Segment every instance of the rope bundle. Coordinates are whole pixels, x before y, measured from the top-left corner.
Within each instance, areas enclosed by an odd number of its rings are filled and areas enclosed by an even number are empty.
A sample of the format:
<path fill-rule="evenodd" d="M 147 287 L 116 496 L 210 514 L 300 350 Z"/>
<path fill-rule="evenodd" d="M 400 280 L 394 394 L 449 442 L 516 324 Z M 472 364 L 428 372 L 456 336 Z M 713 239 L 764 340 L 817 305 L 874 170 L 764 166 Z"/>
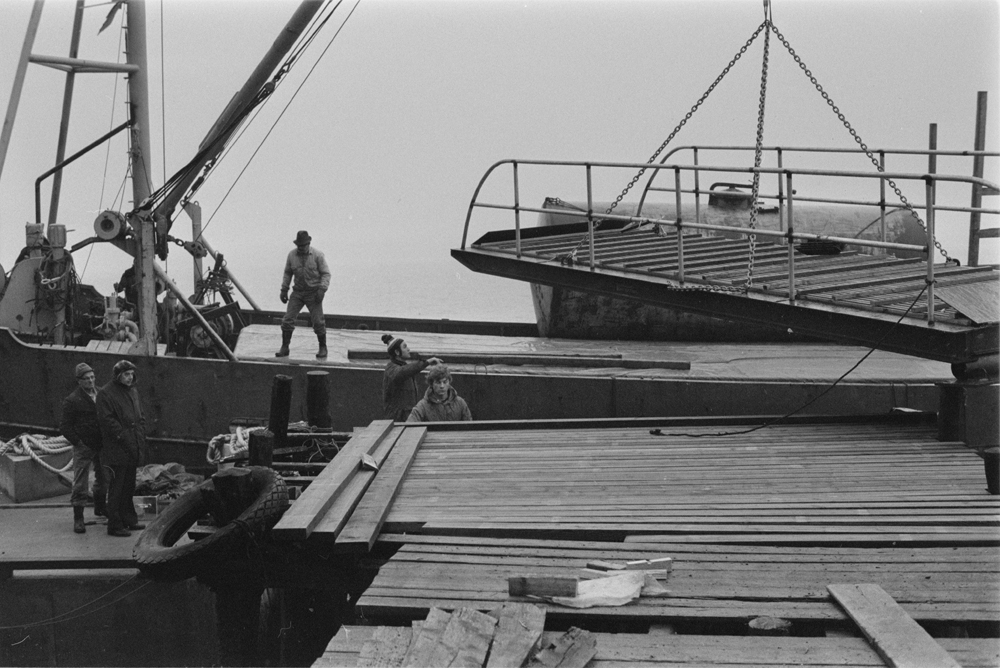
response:
<path fill-rule="evenodd" d="M 206 453 L 206 460 L 209 464 L 217 465 L 224 459 L 249 450 L 249 434 L 266 430 L 265 426 L 251 428 L 237 427 L 235 433 L 217 435 L 210 440 Z M 229 453 L 224 454 L 227 445 Z"/>
<path fill-rule="evenodd" d="M 44 455 L 60 454 L 67 451 L 71 451 L 73 446 L 64 436 L 48 437 L 40 435 L 22 434 L 0 445 L 0 457 L 7 454 L 29 456 L 44 468 L 58 475 L 73 468 L 73 458 L 61 469 L 57 469 L 40 458 Z"/>

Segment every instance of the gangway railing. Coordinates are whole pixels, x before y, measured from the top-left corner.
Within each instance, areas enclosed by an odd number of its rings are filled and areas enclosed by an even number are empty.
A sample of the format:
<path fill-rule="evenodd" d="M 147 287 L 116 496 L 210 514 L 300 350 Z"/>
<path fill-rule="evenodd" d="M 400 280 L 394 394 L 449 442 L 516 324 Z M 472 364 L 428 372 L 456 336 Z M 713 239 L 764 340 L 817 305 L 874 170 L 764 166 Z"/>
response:
<path fill-rule="evenodd" d="M 915 251 L 926 254 L 927 323 L 934 324 L 934 247 L 938 245 L 935 236 L 935 213 L 945 208 L 936 203 L 937 187 L 941 182 L 966 183 L 987 192 L 999 191 L 997 185 L 985 179 L 971 176 L 929 173 L 852 171 L 698 165 L 506 159 L 493 164 L 482 177 L 471 199 L 464 226 L 461 249 L 466 250 L 472 214 L 477 209 L 510 210 L 514 215 L 515 239 L 515 256 L 520 259 L 522 255 L 521 212 L 551 213 L 552 209 L 523 206 L 520 202 L 519 166 L 527 165 L 545 167 L 582 168 L 585 174 L 586 190 L 586 210 L 579 213 L 587 219 L 587 247 L 586 261 L 590 271 L 597 271 L 593 239 L 598 221 L 610 221 L 675 228 L 677 235 L 677 259 L 676 281 L 685 284 L 683 230 L 688 229 L 722 232 L 752 237 L 759 235 L 787 240 L 788 252 L 788 300 L 793 306 L 796 301 L 795 266 L 795 241 L 818 241 L 889 250 Z M 925 202 L 908 207 L 915 216 L 917 207 L 924 210 L 923 224 L 927 241 L 921 245 L 851 237 L 844 237 L 798 232 L 794 230 L 792 213 L 795 202 L 806 200 L 797 196 L 793 187 L 796 177 L 850 178 L 902 181 L 923 181 Z M 682 195 L 699 191 L 683 189 L 681 175 L 686 172 L 696 174 L 707 172 L 773 175 L 782 182 L 788 210 L 786 230 L 773 230 L 685 221 L 682 214 Z M 650 181 L 661 171 L 674 172 L 674 187 L 668 190 L 675 194 L 674 220 L 637 215 L 594 212 L 593 172 L 594 168 L 654 171 Z M 513 181 L 513 204 L 502 204 L 479 201 L 479 196 L 485 184 L 496 170 L 505 165 L 511 165 Z M 1000 215 L 1000 209 L 975 207 L 979 213 Z M 948 207 L 948 210 L 973 211 L 972 207 Z M 833 201 L 821 198 L 808 201 Z"/>
<path fill-rule="evenodd" d="M 970 158 L 974 161 L 980 161 L 979 173 L 982 171 L 982 160 L 986 158 L 1000 158 L 1000 153 L 980 150 L 898 149 L 879 148 L 870 150 L 873 156 L 878 156 L 879 168 L 886 170 L 887 156 L 901 157 L 906 156 L 922 157 L 928 159 L 928 173 L 936 173 L 937 158 Z M 805 147 L 791 146 L 765 146 L 761 148 L 763 157 L 771 155 L 779 169 L 783 168 L 785 155 L 802 154 L 818 154 L 866 156 L 865 150 L 858 148 Z M 899 207 L 886 202 L 886 182 L 883 178 L 879 184 L 879 200 L 873 200 L 803 197 L 798 198 L 798 202 L 876 206 L 880 209 L 880 240 L 886 241 L 886 216 L 888 209 Z M 978 255 L 978 245 L 981 238 L 1000 238 L 997 227 L 979 230 L 979 221 L 974 217 L 987 211 L 973 204 L 967 206 L 936 205 L 936 211 L 970 213 L 970 257 Z M 664 165 L 671 157 L 690 150 L 693 164 L 698 166 L 700 152 L 737 152 L 754 153 L 757 147 L 742 145 L 685 145 L 676 147 L 668 152 L 660 159 L 659 164 Z M 786 221 L 784 184 L 780 176 L 777 181 L 777 194 L 769 196 L 762 196 L 757 199 L 777 201 L 779 229 L 784 229 Z M 637 215 L 641 215 L 648 194 L 652 192 L 673 192 L 673 188 L 652 186 L 654 181 L 661 170 L 654 170 L 643 189 L 637 208 Z M 713 193 L 700 188 L 699 171 L 694 172 L 694 190 L 685 191 L 695 195 L 696 222 L 701 222 L 700 195 Z M 995 188 L 977 192 L 974 184 L 972 202 L 979 203 L 983 195 L 996 195 L 1000 194 Z M 734 198 L 744 197 L 749 199 L 750 195 L 737 193 L 728 195 Z M 974 162 L 972 172 L 976 176 L 976 167 Z"/>

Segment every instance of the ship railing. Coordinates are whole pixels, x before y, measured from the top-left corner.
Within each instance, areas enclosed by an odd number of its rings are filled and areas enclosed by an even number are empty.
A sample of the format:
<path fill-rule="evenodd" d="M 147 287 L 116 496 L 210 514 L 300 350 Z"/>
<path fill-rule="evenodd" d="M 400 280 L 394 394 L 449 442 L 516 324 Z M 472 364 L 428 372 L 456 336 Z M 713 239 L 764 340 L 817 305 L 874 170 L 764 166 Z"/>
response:
<path fill-rule="evenodd" d="M 849 171 L 814 169 L 794 169 L 771 167 L 746 167 L 609 162 L 505 159 L 493 164 L 480 179 L 469 205 L 462 236 L 461 250 L 466 250 L 473 211 L 477 209 L 509 210 L 514 214 L 515 256 L 522 258 L 521 212 L 550 214 L 555 210 L 521 205 L 520 166 L 579 168 L 584 169 L 586 186 L 586 209 L 579 212 L 587 221 L 587 250 L 584 261 L 592 272 L 597 270 L 594 241 L 597 223 L 610 221 L 675 228 L 677 235 L 677 269 L 673 278 L 682 285 L 688 280 L 684 268 L 684 229 L 778 238 L 786 241 L 788 249 L 788 302 L 793 306 L 798 298 L 795 277 L 795 242 L 802 241 L 828 242 L 877 249 L 919 252 L 926 256 L 926 271 L 927 323 L 934 324 L 934 265 L 936 241 L 935 232 L 935 213 L 942 208 L 935 203 L 939 183 L 964 183 L 991 195 L 1000 191 L 996 184 L 980 177 L 932 173 Z M 706 172 L 731 173 L 770 175 L 783 180 L 783 190 L 787 207 L 786 221 L 794 221 L 793 210 L 795 203 L 805 199 L 798 197 L 793 186 L 795 177 L 874 179 L 900 181 L 919 181 L 924 183 L 924 202 L 909 205 L 914 215 L 922 208 L 926 240 L 925 244 L 910 244 L 855 237 L 844 237 L 796 232 L 792 224 L 778 230 L 711 224 L 684 220 L 682 213 L 682 194 L 696 192 L 682 188 L 681 177 L 684 172 L 697 173 Z M 594 169 L 609 169 L 669 171 L 674 173 L 674 187 L 668 190 L 675 195 L 673 220 L 637 215 L 628 215 L 594 211 L 593 173 Z M 513 187 L 511 204 L 478 201 L 484 186 L 496 170 L 505 165 L 511 165 Z M 958 210 L 975 210 L 981 213 L 1000 215 L 1000 208 L 959 207 Z M 821 198 L 810 201 L 831 201 Z"/>
<path fill-rule="evenodd" d="M 980 150 L 898 149 L 878 148 L 868 150 L 872 157 L 878 156 L 879 169 L 886 170 L 887 155 L 904 161 L 907 157 L 926 158 L 928 173 L 936 173 L 938 158 L 961 158 L 972 159 L 971 176 L 983 178 L 986 158 L 1000 158 L 1000 153 Z M 985 211 L 980 208 L 983 195 L 998 195 L 996 191 L 984 192 L 973 185 L 969 206 L 955 206 L 935 205 L 935 211 L 970 213 L 969 227 L 968 256 L 971 265 L 978 264 L 980 240 L 984 238 L 1000 238 L 1000 230 L 993 228 L 981 229 L 980 217 Z M 868 156 L 860 147 L 848 148 L 786 146 L 765 146 L 761 148 L 763 158 L 770 156 L 779 169 L 784 167 L 785 157 L 797 154 L 819 154 L 845 156 Z M 878 201 L 830 198 L 799 197 L 798 202 L 875 206 L 879 207 L 880 239 L 886 241 L 887 233 L 886 216 L 890 209 L 898 208 L 886 202 L 886 182 L 883 178 L 879 183 L 879 197 Z M 676 147 L 665 154 L 659 161 L 661 165 L 682 152 L 690 150 L 693 163 L 698 166 L 700 153 L 748 153 L 756 151 L 756 147 L 743 145 L 685 145 Z M 784 182 L 778 177 L 776 194 L 757 198 L 777 202 L 779 229 L 783 229 L 788 219 L 785 208 Z M 652 192 L 672 192 L 673 188 L 654 187 L 653 183 L 660 171 L 655 169 L 643 189 L 637 209 L 637 215 L 641 215 L 648 194 Z M 695 195 L 695 210 L 696 222 L 701 222 L 701 194 L 713 194 L 712 190 L 700 190 L 699 171 L 694 171 L 694 189 L 686 191 Z M 736 193 L 727 195 L 734 198 L 751 196 Z M 995 162 L 992 171 L 997 171 Z"/>

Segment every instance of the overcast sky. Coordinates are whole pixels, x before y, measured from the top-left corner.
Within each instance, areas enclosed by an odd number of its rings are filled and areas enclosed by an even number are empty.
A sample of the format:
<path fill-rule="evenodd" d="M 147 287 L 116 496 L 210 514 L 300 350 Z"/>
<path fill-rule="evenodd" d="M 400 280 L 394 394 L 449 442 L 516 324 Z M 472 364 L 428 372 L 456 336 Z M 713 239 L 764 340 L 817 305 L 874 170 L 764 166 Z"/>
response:
<path fill-rule="evenodd" d="M 338 271 L 377 282 L 379 266 L 418 261 L 457 274 L 465 271 L 447 252 L 460 244 L 466 209 L 479 179 L 490 165 L 503 158 L 645 162 L 764 19 L 761 1 L 415 1 L 345 0 L 332 20 L 197 197 L 209 222 L 206 235 L 265 308 L 276 308 L 281 266 L 297 229 L 307 228 Z M 937 123 L 939 149 L 972 149 L 977 90 L 989 92 L 988 150 L 999 150 L 998 2 L 991 0 L 774 0 L 772 19 L 869 147 L 925 148 L 929 123 Z M 148 6 L 154 185 L 189 159 L 227 101 L 241 85 L 297 6 L 290 0 L 149 0 Z M 0 185 L 0 263 L 8 271 L 23 243 L 23 225 L 34 218 L 33 180 L 53 165 L 64 74 L 31 65 Z M 771 37 L 765 144 L 852 147 L 853 140 L 779 42 Z M 763 34 L 672 143 L 754 144 Z M 121 140 L 93 153 L 66 169 L 60 219 L 71 229 L 70 244 L 92 235 L 93 220 L 103 208 L 130 209 L 117 193 L 123 181 L 125 144 Z M 72 153 L 124 120 L 124 80 L 110 75 L 78 75 L 68 151 Z M 32 2 L 0 0 L 0 107 L 5 109 Z M 120 20 L 97 36 L 110 5 L 88 1 L 80 58 L 116 61 L 120 59 Z M 74 2 L 48 0 L 34 49 L 38 54 L 67 55 Z M 77 254 L 77 269 L 104 293 L 129 262 L 120 251 L 105 247 Z M 522 202 L 538 206 L 546 195 L 579 200 L 583 178 L 527 174 L 522 175 Z M 597 199 L 612 200 L 632 176 L 623 171 L 601 181 Z M 965 234 L 961 224 L 940 234 L 953 255 L 965 258 Z M 189 264 L 177 250 L 168 265 L 182 287 L 191 285 Z M 353 14 L 307 80 L 309 70 L 352 9 Z M 939 171 L 972 172 L 967 162 L 939 163 Z M 995 240 L 983 248 L 984 260 L 998 262 Z M 189 237 L 189 221 L 180 217 L 172 233 Z M 273 123 L 304 80 L 301 90 L 272 132 Z M 238 182 L 236 178 L 256 149 L 260 150 Z M 43 212 L 48 210 L 47 185 L 43 190 Z M 997 180 L 995 163 L 986 177 Z"/>

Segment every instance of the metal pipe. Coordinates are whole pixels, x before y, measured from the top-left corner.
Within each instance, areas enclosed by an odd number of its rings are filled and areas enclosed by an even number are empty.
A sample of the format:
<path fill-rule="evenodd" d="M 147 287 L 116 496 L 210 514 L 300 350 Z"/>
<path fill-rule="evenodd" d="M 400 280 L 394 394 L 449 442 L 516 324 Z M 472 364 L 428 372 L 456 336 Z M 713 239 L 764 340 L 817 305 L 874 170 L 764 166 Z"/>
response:
<path fill-rule="evenodd" d="M 786 174 L 788 197 L 787 209 L 789 222 L 787 232 L 788 247 L 789 277 L 789 301 L 790 305 L 794 305 L 796 300 L 794 249 L 793 208 L 793 199 L 792 174 L 789 170 Z"/>
<path fill-rule="evenodd" d="M 52 174 L 73 162 L 94 148 L 130 126 L 132 121 L 129 120 L 110 131 L 68 158 L 61 163 L 48 170 L 38 177 L 35 182 L 35 220 L 36 224 L 41 225 L 40 186 L 43 180 Z"/>
<path fill-rule="evenodd" d="M 884 242 L 887 238 L 886 218 L 885 179 L 879 179 L 880 196 L 879 200 L 880 214 L 880 240 Z M 884 174 L 885 168 L 885 152 L 879 151 L 879 160 L 880 172 Z"/>
<path fill-rule="evenodd" d="M 934 230 L 934 209 L 933 204 L 935 193 L 935 183 L 933 178 L 928 177 L 925 182 L 927 207 L 926 208 L 927 248 L 927 271 L 926 282 L 927 304 L 927 321 L 929 325 L 934 325 L 934 243 L 935 239 Z"/>
<path fill-rule="evenodd" d="M 594 235 L 593 210 L 592 185 L 592 177 L 591 164 L 586 164 L 587 200 L 587 214 L 588 226 L 589 248 L 589 263 L 591 272 L 595 270 Z"/>
<path fill-rule="evenodd" d="M 40 21 L 44 0 L 35 0 L 29 18 L 24 40 L 15 74 L 7 110 L 0 135 L 0 176 L 2 174 L 6 156 L 21 95 L 32 48 Z"/>
<path fill-rule="evenodd" d="M 75 70 L 71 69 L 67 71 L 64 87 L 63 105 L 56 152 L 56 165 L 64 160 L 70 117 L 75 80 Z M 69 52 L 69 58 L 75 58 L 78 54 L 84 6 L 84 0 L 77 0 L 71 36 L 71 42 Z M 53 175 L 52 187 L 50 195 L 50 207 L 48 225 L 52 225 L 57 222 L 58 206 L 61 191 L 62 171 L 60 170 Z"/>
<path fill-rule="evenodd" d="M 138 71 L 139 67 L 133 64 L 113 63 L 81 59 L 74 57 L 65 58 L 53 56 L 31 55 L 29 59 L 31 63 L 40 65 L 68 72 L 83 73 L 133 73 Z"/>
<path fill-rule="evenodd" d="M 226 271 L 229 279 L 240 293 L 244 296 L 252 308 L 256 311 L 260 311 L 262 310 L 244 288 L 238 280 L 227 267 Z M 213 259 L 217 258 L 217 253 L 204 236 L 201 235 L 200 242 L 206 249 Z"/>
<path fill-rule="evenodd" d="M 213 341 L 223 352 L 229 361 L 239 361 L 236 356 L 202 315 L 190 302 L 184 295 L 179 288 L 154 259 L 153 264 L 156 275 L 163 281 L 167 288 L 171 290 L 181 303 L 198 322 Z"/>
<path fill-rule="evenodd" d="M 778 193 L 777 197 L 778 203 L 778 214 L 779 230 L 783 230 L 785 223 L 784 217 L 785 213 L 784 206 L 784 202 L 783 181 L 780 174 L 777 176 L 778 180 Z M 777 166 L 779 170 L 783 168 L 783 151 L 779 148 L 777 152 Z M 792 223 L 790 219 L 788 221 L 788 227 L 791 227 Z M 758 194 L 758 198 L 763 199 L 759 193 Z"/>
<path fill-rule="evenodd" d="M 521 243 L 520 220 L 519 190 L 518 175 L 518 165 L 516 161 L 512 163 L 513 169 L 514 195 L 515 232 L 515 243 L 516 257 L 521 258 Z"/>
<path fill-rule="evenodd" d="M 694 183 L 695 205 L 695 222 L 701 223 L 700 200 L 700 173 L 696 166 L 699 164 L 698 151 L 697 146 L 693 151 L 693 160 L 696 167 L 694 171 Z"/>
<path fill-rule="evenodd" d="M 684 257 L 683 234 L 681 212 L 681 174 L 679 169 L 675 169 L 675 179 L 676 193 L 675 204 L 676 212 L 675 221 L 677 237 L 678 280 L 682 285 L 684 282 Z"/>
<path fill-rule="evenodd" d="M 985 148 L 985 140 L 987 113 L 987 91 L 979 91 L 977 97 L 977 108 L 974 144 L 977 154 L 973 160 L 973 177 L 983 177 L 984 157 L 977 153 Z M 979 214 L 974 212 L 970 215 L 968 257 L 967 259 L 970 266 L 977 266 L 979 262 L 979 255 L 981 220 Z M 982 195 L 979 187 L 973 184 L 970 208 L 976 209 L 980 208 Z"/>

